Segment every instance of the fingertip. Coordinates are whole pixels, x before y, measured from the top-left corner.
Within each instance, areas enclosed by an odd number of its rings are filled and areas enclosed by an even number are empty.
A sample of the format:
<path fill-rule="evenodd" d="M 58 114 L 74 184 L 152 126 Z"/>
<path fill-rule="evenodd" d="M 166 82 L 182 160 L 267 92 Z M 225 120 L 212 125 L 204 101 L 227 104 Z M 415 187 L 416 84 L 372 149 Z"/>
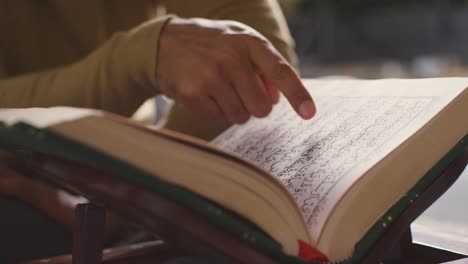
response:
<path fill-rule="evenodd" d="M 301 103 L 298 108 L 298 113 L 302 118 L 306 120 L 310 119 L 314 116 L 316 112 L 316 108 L 315 105 L 312 100 L 306 100 Z"/>

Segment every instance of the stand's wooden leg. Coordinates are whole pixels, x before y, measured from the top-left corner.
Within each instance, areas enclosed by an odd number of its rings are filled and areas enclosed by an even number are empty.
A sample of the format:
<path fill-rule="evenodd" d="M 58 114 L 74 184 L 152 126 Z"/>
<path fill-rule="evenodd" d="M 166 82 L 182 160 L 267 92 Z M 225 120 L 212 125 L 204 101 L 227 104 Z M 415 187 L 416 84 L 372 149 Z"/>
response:
<path fill-rule="evenodd" d="M 407 258 L 412 258 L 414 244 L 413 243 L 412 237 L 411 230 L 409 227 L 405 232 L 400 239 L 399 244 L 399 250 L 400 258 L 406 259 Z"/>
<path fill-rule="evenodd" d="M 77 205 L 75 209 L 75 218 L 73 234 L 72 264 L 100 264 L 102 260 L 102 253 L 104 237 L 105 223 L 105 208 L 100 205 L 89 203 Z"/>

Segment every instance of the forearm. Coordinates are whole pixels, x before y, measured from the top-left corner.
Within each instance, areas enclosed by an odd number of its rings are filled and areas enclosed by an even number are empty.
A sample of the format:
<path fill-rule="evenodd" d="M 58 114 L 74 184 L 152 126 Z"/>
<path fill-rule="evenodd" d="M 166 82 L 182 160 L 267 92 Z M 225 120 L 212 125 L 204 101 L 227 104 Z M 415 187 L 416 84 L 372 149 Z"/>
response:
<path fill-rule="evenodd" d="M 158 92 L 154 85 L 158 43 L 160 31 L 168 18 L 164 17 L 147 23 L 129 32 L 117 33 L 101 47 L 87 57 L 71 65 L 56 69 L 0 80 L 0 108 L 37 107 L 44 107 L 62 105 L 102 109 L 124 115 L 131 115 L 141 103 Z"/>

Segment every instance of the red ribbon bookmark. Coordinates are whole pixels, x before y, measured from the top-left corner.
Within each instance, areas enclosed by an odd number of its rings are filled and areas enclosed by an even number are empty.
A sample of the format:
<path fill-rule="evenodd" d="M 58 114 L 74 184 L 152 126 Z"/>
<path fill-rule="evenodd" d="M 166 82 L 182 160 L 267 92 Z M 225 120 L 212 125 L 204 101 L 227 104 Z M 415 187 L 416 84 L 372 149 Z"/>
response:
<path fill-rule="evenodd" d="M 299 240 L 299 257 L 305 260 L 310 261 L 314 260 L 315 261 L 329 261 L 328 257 L 324 254 L 307 243 L 301 240 Z"/>

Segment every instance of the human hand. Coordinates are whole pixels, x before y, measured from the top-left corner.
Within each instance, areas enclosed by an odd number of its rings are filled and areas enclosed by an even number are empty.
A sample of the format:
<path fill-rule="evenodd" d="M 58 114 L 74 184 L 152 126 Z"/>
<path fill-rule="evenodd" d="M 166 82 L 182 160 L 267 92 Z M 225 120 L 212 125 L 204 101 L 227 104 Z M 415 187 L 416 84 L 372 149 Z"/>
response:
<path fill-rule="evenodd" d="M 296 112 L 304 119 L 312 118 L 316 110 L 312 99 L 293 69 L 276 50 L 268 40 L 255 30 L 238 22 L 230 21 L 218 21 L 202 19 L 191 19 L 173 18 L 168 23 L 162 33 L 160 39 L 158 61 L 156 72 L 156 86 L 162 92 L 184 106 L 210 119 L 219 120 L 224 118 L 233 123 L 244 123 L 252 115 L 256 117 L 264 117 L 270 112 L 273 106 L 279 99 L 279 90 L 283 93 Z"/>

